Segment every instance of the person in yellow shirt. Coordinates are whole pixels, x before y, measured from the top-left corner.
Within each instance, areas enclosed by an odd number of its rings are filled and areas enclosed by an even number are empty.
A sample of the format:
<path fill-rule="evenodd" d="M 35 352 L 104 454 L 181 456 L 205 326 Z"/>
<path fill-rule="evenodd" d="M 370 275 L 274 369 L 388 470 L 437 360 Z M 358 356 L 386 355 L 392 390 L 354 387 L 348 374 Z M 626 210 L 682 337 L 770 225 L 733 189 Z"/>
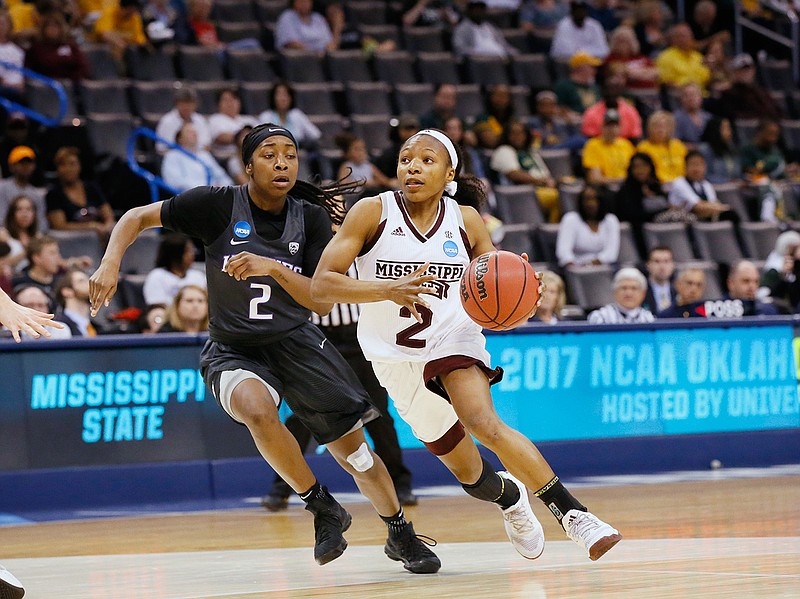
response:
<path fill-rule="evenodd" d="M 687 148 L 681 141 L 673 137 L 675 128 L 675 120 L 671 113 L 664 111 L 656 111 L 648 119 L 646 128 L 647 138 L 638 144 L 637 150 L 647 154 L 652 158 L 655 165 L 658 179 L 663 183 L 669 183 L 678 178 L 683 176 L 685 171 L 685 157 L 687 153 Z"/>
<path fill-rule="evenodd" d="M 52 6 L 47 0 L 37 2 L 21 2 L 10 5 L 8 10 L 12 25 L 13 38 L 17 44 L 22 44 L 26 45 L 38 37 L 40 21 L 42 13 L 52 9 Z"/>
<path fill-rule="evenodd" d="M 149 43 L 144 32 L 140 10 L 139 0 L 119 0 L 119 5 L 106 5 L 95 25 L 94 34 L 96 41 L 108 43 L 112 48 L 117 56 L 121 57 L 125 49 L 129 46 L 142 46 Z"/>
<path fill-rule="evenodd" d="M 704 92 L 711 75 L 710 71 L 703 61 L 703 55 L 695 49 L 695 42 L 693 34 L 689 26 L 685 22 L 674 26 L 670 31 L 670 46 L 658 55 L 655 61 L 661 83 L 673 87 L 680 87 L 690 83 L 696 83 Z"/>
<path fill-rule="evenodd" d="M 589 184 L 614 186 L 620 184 L 626 177 L 630 160 L 635 151 L 633 144 L 627 139 L 620 136 L 620 115 L 616 109 L 607 109 L 603 122 L 601 135 L 588 140 L 583 149 L 582 160 L 586 179 Z"/>

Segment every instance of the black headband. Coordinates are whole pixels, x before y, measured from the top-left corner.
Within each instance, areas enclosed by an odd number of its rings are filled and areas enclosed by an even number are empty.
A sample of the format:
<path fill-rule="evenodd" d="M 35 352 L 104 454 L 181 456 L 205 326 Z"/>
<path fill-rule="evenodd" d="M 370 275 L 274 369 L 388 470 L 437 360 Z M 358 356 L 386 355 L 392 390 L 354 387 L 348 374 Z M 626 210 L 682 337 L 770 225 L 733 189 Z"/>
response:
<path fill-rule="evenodd" d="M 265 123 L 257 126 L 250 131 L 243 140 L 242 147 L 242 160 L 245 165 L 249 163 L 255 151 L 267 138 L 278 135 L 289 138 L 293 144 L 297 147 L 297 143 L 291 132 L 287 129 L 271 123 Z"/>

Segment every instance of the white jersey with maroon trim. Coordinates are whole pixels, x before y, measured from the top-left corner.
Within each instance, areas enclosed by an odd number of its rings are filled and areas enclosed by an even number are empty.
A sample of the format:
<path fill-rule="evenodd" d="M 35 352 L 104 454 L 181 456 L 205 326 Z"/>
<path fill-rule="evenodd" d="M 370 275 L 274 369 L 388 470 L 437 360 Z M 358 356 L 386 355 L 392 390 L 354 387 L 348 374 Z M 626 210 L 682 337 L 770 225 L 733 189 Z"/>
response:
<path fill-rule="evenodd" d="M 428 273 L 438 277 L 430 285 L 435 293 L 424 295 L 431 308 L 416 306 L 424 321 L 418 323 L 409 310 L 389 301 L 376 302 L 363 304 L 358 326 L 358 339 L 367 360 L 384 362 L 428 361 L 454 355 L 485 356 L 485 341 L 480 333 L 482 329 L 468 317 L 459 300 L 459 283 L 470 261 L 469 244 L 460 208 L 455 200 L 444 196 L 440 201 L 438 215 L 428 232 L 420 232 L 413 223 L 398 192 L 385 192 L 380 195 L 382 210 L 379 228 L 356 260 L 358 279 L 372 281 L 396 279 L 409 274 L 429 261 Z"/>

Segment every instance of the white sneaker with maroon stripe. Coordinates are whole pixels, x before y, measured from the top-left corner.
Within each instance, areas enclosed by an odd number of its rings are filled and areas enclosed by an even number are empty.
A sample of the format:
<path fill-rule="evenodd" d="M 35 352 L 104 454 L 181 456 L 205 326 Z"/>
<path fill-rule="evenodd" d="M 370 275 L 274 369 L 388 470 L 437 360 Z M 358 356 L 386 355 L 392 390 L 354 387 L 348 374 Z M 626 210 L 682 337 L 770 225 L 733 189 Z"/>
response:
<path fill-rule="evenodd" d="M 589 558 L 594 561 L 601 557 L 623 538 L 618 531 L 589 512 L 573 509 L 568 511 L 562 520 L 562 524 L 568 537 L 587 550 Z"/>
<path fill-rule="evenodd" d="M 530 505 L 527 488 L 517 479 L 507 472 L 497 472 L 500 477 L 518 487 L 520 494 L 519 500 L 509 508 L 501 509 L 503 514 L 505 530 L 514 548 L 524 557 L 531 560 L 539 557 L 544 549 L 545 540 L 542 526 L 536 517 Z"/>

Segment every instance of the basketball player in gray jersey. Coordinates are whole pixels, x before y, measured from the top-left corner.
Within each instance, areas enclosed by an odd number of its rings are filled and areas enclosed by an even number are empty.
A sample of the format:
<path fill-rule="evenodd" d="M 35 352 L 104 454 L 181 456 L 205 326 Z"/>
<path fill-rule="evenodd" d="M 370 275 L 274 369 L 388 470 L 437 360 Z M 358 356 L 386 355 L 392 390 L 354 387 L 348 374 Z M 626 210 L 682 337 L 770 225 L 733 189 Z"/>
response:
<path fill-rule="evenodd" d="M 116 290 L 122 254 L 143 230 L 161 226 L 201 240 L 205 246 L 209 304 L 209 339 L 201 355 L 201 372 L 219 403 L 231 418 L 247 427 L 263 457 L 306 503 L 306 509 L 314 514 L 316 561 L 322 565 L 340 556 L 348 545 L 343 535 L 351 523 L 351 515 L 320 485 L 305 461 L 295 439 L 278 417 L 278 406 L 283 398 L 316 438 L 354 478 L 360 490 L 369 499 L 390 530 L 384 553 L 414 573 L 436 573 L 441 564 L 405 519 L 386 467 L 365 441 L 362 425 L 379 415 L 350 367 L 323 334 L 309 322 L 310 311 L 325 315 L 333 304 L 311 300 L 310 279 L 324 247 L 331 238 L 331 222 L 340 223 L 343 217 L 335 195 L 349 190 L 339 187 L 320 188 L 297 179 L 298 165 L 297 144 L 289 130 L 270 123 L 255 127 L 242 142 L 242 159 L 250 182 L 237 187 L 197 187 L 165 201 L 127 211 L 115 227 L 100 266 L 90 280 L 90 297 L 94 314 L 111 299 Z"/>

